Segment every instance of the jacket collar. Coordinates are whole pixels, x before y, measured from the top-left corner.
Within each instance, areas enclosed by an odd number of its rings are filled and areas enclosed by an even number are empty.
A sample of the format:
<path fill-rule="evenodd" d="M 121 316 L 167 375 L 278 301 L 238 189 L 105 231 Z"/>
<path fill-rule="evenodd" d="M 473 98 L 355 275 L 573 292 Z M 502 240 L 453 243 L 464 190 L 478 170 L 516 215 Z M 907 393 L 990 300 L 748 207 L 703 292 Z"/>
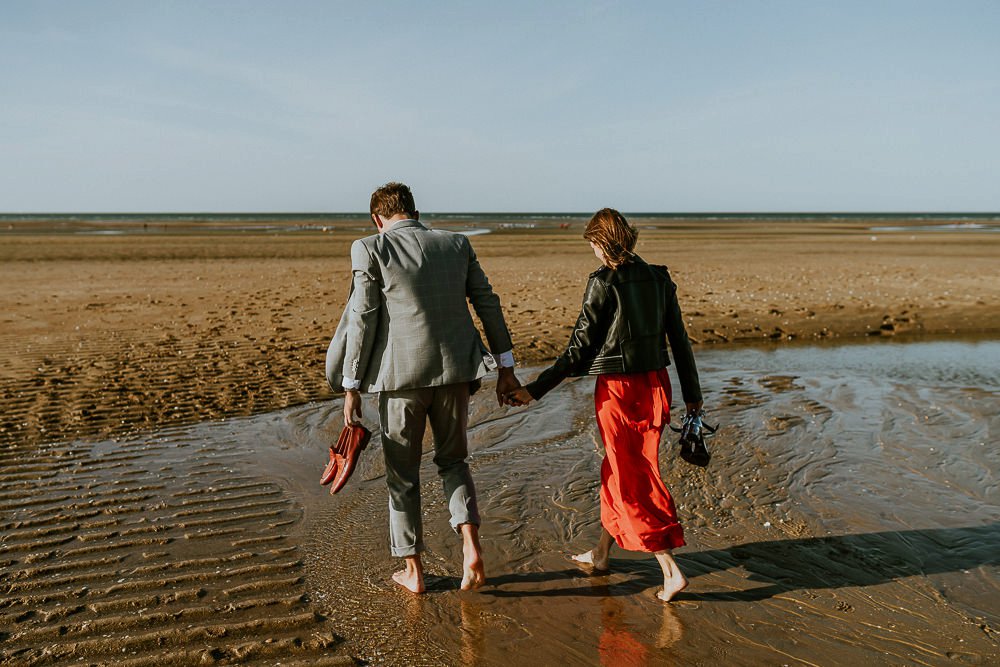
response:
<path fill-rule="evenodd" d="M 383 233 L 387 233 L 406 228 L 412 228 L 427 229 L 423 224 L 416 220 L 410 219 L 403 219 L 405 220 L 400 220 L 394 223 Z"/>
<path fill-rule="evenodd" d="M 648 267 L 647 263 L 637 254 L 633 254 L 632 259 L 628 262 L 622 265 L 617 269 L 611 269 L 605 265 L 590 275 L 610 283 L 619 282 L 635 274 L 637 267 Z"/>

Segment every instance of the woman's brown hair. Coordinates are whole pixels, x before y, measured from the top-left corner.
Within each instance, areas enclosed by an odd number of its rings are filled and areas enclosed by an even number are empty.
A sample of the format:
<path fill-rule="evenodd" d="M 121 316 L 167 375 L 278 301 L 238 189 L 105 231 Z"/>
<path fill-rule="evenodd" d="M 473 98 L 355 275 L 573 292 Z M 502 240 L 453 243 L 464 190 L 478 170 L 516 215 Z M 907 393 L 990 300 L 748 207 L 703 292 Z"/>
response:
<path fill-rule="evenodd" d="M 637 240 L 638 232 L 624 217 L 619 211 L 609 208 L 604 208 L 595 213 L 587 225 L 583 237 L 596 245 L 602 250 L 606 264 L 612 269 L 616 269 L 631 260 Z"/>

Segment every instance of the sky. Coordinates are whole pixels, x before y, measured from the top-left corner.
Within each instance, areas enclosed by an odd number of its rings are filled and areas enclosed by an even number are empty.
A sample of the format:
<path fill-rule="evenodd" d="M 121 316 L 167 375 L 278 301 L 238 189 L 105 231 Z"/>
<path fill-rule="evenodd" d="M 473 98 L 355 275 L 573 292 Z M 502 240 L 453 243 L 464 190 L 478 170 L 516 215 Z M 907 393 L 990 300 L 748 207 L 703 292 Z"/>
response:
<path fill-rule="evenodd" d="M 408 182 L 424 212 L 592 211 L 607 205 L 628 212 L 794 211 L 1000 211 L 1000 1 L 716 2 L 341 2 L 4 0 L 0 6 L 0 212 L 365 212 L 371 191 L 390 179 Z"/>

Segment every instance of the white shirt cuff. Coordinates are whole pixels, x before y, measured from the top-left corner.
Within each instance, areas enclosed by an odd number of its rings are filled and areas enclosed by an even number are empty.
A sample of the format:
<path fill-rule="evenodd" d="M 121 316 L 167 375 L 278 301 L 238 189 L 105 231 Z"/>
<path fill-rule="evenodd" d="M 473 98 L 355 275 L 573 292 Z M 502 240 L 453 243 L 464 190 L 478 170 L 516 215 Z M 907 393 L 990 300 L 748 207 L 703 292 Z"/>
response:
<path fill-rule="evenodd" d="M 344 390 L 354 390 L 359 389 L 361 384 L 360 380 L 344 377 L 343 379 L 342 386 Z"/>
<path fill-rule="evenodd" d="M 515 366 L 515 362 L 512 350 L 497 355 L 498 363 L 501 368 L 511 368 Z"/>

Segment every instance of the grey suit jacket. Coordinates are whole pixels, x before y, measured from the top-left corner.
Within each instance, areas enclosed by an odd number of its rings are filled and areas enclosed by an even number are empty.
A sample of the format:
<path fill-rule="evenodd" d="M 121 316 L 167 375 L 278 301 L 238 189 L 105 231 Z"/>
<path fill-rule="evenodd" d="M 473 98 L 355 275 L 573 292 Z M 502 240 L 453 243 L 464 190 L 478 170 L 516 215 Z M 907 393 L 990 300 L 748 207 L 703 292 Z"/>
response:
<path fill-rule="evenodd" d="M 493 355 L 511 350 L 512 341 L 501 310 L 500 299 L 494 292 L 466 236 L 450 232 L 430 229 L 411 219 L 395 223 L 388 231 L 355 241 L 351 249 L 353 280 L 351 294 L 327 353 L 326 376 L 332 388 L 340 390 L 345 376 L 361 380 L 361 391 L 375 392 L 434 386 L 477 380 L 488 371 L 484 357 L 487 353 L 469 311 L 470 302 L 482 324 Z"/>

